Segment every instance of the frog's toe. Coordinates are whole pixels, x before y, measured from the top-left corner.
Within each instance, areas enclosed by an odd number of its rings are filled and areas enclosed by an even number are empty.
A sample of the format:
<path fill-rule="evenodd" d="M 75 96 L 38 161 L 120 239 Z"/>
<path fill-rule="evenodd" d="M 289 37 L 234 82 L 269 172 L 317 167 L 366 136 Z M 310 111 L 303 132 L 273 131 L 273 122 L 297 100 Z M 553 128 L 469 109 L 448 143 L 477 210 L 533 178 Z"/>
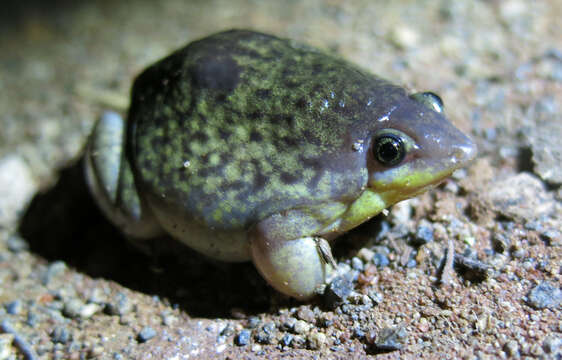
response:
<path fill-rule="evenodd" d="M 294 240 L 272 240 L 261 237 L 254 237 L 251 242 L 251 249 L 253 261 L 258 270 L 271 286 L 283 293 L 300 300 L 305 300 L 314 296 L 325 282 L 332 268 L 330 261 L 326 261 L 327 257 L 331 260 L 331 252 L 325 240 L 311 237 L 305 237 Z"/>

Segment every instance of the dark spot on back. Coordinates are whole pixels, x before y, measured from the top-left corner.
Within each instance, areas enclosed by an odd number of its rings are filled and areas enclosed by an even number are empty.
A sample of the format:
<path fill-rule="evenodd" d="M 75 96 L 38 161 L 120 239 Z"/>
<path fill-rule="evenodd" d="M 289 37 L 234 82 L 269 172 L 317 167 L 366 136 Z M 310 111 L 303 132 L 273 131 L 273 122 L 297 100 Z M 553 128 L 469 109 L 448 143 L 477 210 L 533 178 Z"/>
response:
<path fill-rule="evenodd" d="M 227 150 L 229 149 L 225 149 L 225 151 L 221 152 L 220 157 L 220 162 L 221 166 L 223 166 L 231 162 L 232 160 L 232 155 Z"/>
<path fill-rule="evenodd" d="M 163 136 L 160 137 L 156 136 L 152 136 L 150 140 L 151 147 L 154 149 L 157 148 L 164 143 L 165 143 L 164 141 L 165 137 Z"/>
<path fill-rule="evenodd" d="M 272 121 L 276 123 L 280 123 L 287 126 L 287 127 L 292 128 L 294 124 L 294 116 L 290 114 L 273 114 L 272 117 Z"/>
<path fill-rule="evenodd" d="M 207 88 L 224 92 L 231 92 L 238 85 L 240 78 L 240 69 L 235 60 L 231 58 L 228 54 L 224 54 L 219 52 L 220 53 L 211 54 L 201 58 L 192 66 L 189 68 L 194 84 L 201 89 Z"/>
<path fill-rule="evenodd" d="M 228 184 L 223 190 L 237 190 L 242 189 L 245 185 L 245 183 L 239 179 Z"/>
<path fill-rule="evenodd" d="M 285 87 L 290 88 L 290 89 L 298 87 L 301 84 L 297 81 L 289 78 L 290 79 L 286 79 L 286 81 L 284 83 Z"/>
<path fill-rule="evenodd" d="M 253 185 L 255 189 L 260 189 L 264 187 L 268 180 L 268 178 L 258 171 L 254 175 L 253 181 Z"/>
<path fill-rule="evenodd" d="M 284 147 L 286 147 L 288 148 L 296 146 L 298 143 L 298 142 L 297 138 L 290 136 L 285 136 L 287 137 L 283 137 L 279 140 L 283 143 Z"/>
<path fill-rule="evenodd" d="M 322 166 L 320 160 L 316 158 L 306 158 L 302 156 L 300 157 L 299 158 L 300 162 L 304 165 L 304 167 L 313 169 L 314 171 L 319 172 L 322 168 Z"/>
<path fill-rule="evenodd" d="M 193 140 L 194 140 L 198 141 L 202 143 L 205 143 L 209 140 L 208 135 L 200 131 L 197 131 L 191 136 Z"/>
<path fill-rule="evenodd" d="M 281 75 L 283 79 L 288 78 L 293 76 L 294 72 L 291 68 L 290 66 L 286 66 L 289 64 L 286 64 L 285 68 L 282 70 L 282 74 Z"/>
<path fill-rule="evenodd" d="M 248 116 L 249 119 L 255 120 L 260 118 L 262 114 L 259 111 L 256 111 L 249 113 Z"/>
<path fill-rule="evenodd" d="M 308 106 L 308 102 L 305 97 L 301 97 L 295 102 L 295 106 L 299 109 L 304 109 Z"/>
<path fill-rule="evenodd" d="M 261 142 L 263 139 L 262 135 L 257 131 L 256 130 L 252 130 L 250 134 L 250 141 L 257 142 Z"/>
<path fill-rule="evenodd" d="M 223 128 L 218 128 L 218 132 L 221 139 L 224 140 L 228 140 L 231 135 L 231 132 L 228 131 Z"/>
<path fill-rule="evenodd" d="M 323 173 L 320 171 L 316 171 L 315 174 L 311 180 L 307 184 L 309 188 L 313 189 L 317 187 L 319 182 L 322 177 Z"/>
<path fill-rule="evenodd" d="M 322 84 L 318 83 L 314 85 L 313 90 L 314 93 L 320 93 L 324 91 L 325 89 L 325 88 Z"/>
<path fill-rule="evenodd" d="M 269 99 L 271 96 L 271 90 L 269 89 L 257 89 L 255 93 L 256 97 L 261 98 L 259 99 L 265 100 Z"/>
<path fill-rule="evenodd" d="M 304 129 L 303 132 L 303 136 L 306 141 L 309 141 L 313 139 L 314 137 L 313 133 L 308 129 Z"/>
<path fill-rule="evenodd" d="M 317 75 L 323 72 L 324 68 L 322 64 L 319 64 L 317 63 L 313 65 L 312 70 L 312 75 Z"/>
<path fill-rule="evenodd" d="M 295 175 L 291 173 L 286 172 L 282 172 L 280 176 L 281 181 L 286 184 L 293 184 L 297 182 L 299 178 Z"/>

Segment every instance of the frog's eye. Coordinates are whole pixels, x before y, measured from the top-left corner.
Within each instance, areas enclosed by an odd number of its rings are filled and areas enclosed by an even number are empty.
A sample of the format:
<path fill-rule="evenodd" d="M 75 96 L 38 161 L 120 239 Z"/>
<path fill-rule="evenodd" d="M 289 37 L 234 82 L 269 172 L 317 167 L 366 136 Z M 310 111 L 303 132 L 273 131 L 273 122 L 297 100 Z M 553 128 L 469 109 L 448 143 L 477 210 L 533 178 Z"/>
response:
<path fill-rule="evenodd" d="M 415 93 L 409 96 L 413 100 L 434 111 L 439 113 L 443 113 L 444 109 L 444 105 L 442 99 L 436 94 L 432 92 L 424 92 L 420 93 Z"/>
<path fill-rule="evenodd" d="M 385 133 L 375 138 L 373 148 L 373 152 L 375 157 L 382 165 L 387 166 L 394 166 L 400 163 L 404 158 L 406 154 L 406 147 L 401 137 L 395 134 L 391 133 Z"/>

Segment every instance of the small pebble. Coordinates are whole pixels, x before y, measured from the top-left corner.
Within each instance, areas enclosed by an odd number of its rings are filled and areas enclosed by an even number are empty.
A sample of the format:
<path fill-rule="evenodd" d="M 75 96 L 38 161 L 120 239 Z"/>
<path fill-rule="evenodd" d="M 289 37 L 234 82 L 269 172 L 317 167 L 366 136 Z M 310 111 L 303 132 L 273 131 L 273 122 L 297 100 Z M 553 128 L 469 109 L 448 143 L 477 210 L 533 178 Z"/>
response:
<path fill-rule="evenodd" d="M 417 263 L 415 259 L 411 259 L 407 262 L 406 266 L 407 268 L 411 268 L 416 267 Z"/>
<path fill-rule="evenodd" d="M 268 334 L 274 334 L 276 330 L 276 326 L 274 322 L 268 322 L 262 327 L 263 331 L 267 333 Z"/>
<path fill-rule="evenodd" d="M 562 292 L 559 287 L 553 285 L 546 281 L 541 283 L 534 288 L 530 291 L 527 297 L 527 303 L 532 307 L 536 309 L 542 309 L 546 308 L 555 309 L 561 304 L 562 300 Z"/>
<path fill-rule="evenodd" d="M 31 311 L 29 311 L 27 316 L 26 323 L 27 325 L 31 327 L 35 327 L 39 321 L 40 320 L 38 315 L 35 313 Z"/>
<path fill-rule="evenodd" d="M 223 328 L 219 335 L 223 337 L 228 337 L 234 334 L 234 329 L 233 325 L 229 323 Z"/>
<path fill-rule="evenodd" d="M 172 326 L 175 322 L 176 324 L 177 319 L 174 315 L 166 313 L 163 313 L 161 314 L 162 324 L 166 326 Z"/>
<path fill-rule="evenodd" d="M 296 335 L 292 337 L 291 345 L 292 347 L 297 349 L 300 348 L 304 348 L 306 344 L 306 338 L 301 335 Z"/>
<path fill-rule="evenodd" d="M 377 252 L 374 256 L 373 259 L 373 264 L 380 268 L 381 268 L 385 267 L 389 265 L 389 260 L 387 256 L 385 254 Z"/>
<path fill-rule="evenodd" d="M 280 344 L 284 346 L 288 346 L 292 344 L 291 343 L 293 339 L 293 335 L 291 334 L 286 334 L 281 338 L 280 343 Z"/>
<path fill-rule="evenodd" d="M 503 253 L 510 245 L 510 241 L 509 238 L 502 233 L 494 233 L 492 237 L 492 244 L 495 251 L 499 253 Z"/>
<path fill-rule="evenodd" d="M 250 341 L 251 335 L 251 331 L 247 329 L 244 329 L 240 331 L 240 332 L 235 338 L 235 344 L 239 346 L 243 346 L 247 345 Z"/>
<path fill-rule="evenodd" d="M 416 246 L 421 246 L 433 241 L 434 239 L 434 234 L 433 229 L 430 222 L 422 220 L 418 226 L 414 237 L 410 241 L 411 245 Z"/>
<path fill-rule="evenodd" d="M 283 322 L 281 326 L 281 329 L 287 331 L 292 331 L 297 320 L 293 317 L 289 317 L 284 321 Z"/>
<path fill-rule="evenodd" d="M 331 308 L 334 308 L 343 303 L 349 295 L 353 289 L 353 284 L 351 279 L 347 276 L 343 275 L 335 278 L 328 286 L 325 291 L 324 297 L 326 305 Z"/>
<path fill-rule="evenodd" d="M 267 323 L 263 326 L 256 332 L 255 337 L 256 341 L 261 344 L 271 344 L 277 332 L 275 323 L 271 322 L 270 322 L 268 323 Z"/>
<path fill-rule="evenodd" d="M 562 337 L 560 337 L 560 335 L 551 334 L 546 337 L 543 342 L 542 346 L 545 352 L 549 354 L 561 356 L 562 354 Z"/>
<path fill-rule="evenodd" d="M 14 253 L 18 253 L 22 251 L 28 250 L 29 246 L 29 245 L 24 239 L 19 236 L 15 235 L 13 235 L 8 237 L 7 242 L 7 246 L 8 250 Z"/>
<path fill-rule="evenodd" d="M 561 233 L 555 230 L 546 230 L 541 234 L 544 239 L 548 242 L 550 246 L 559 245 L 561 245 L 562 235 Z"/>
<path fill-rule="evenodd" d="M 365 333 L 361 328 L 357 327 L 353 329 L 353 337 L 356 338 L 361 339 L 365 337 Z"/>
<path fill-rule="evenodd" d="M 20 300 L 15 300 L 5 305 L 6 312 L 11 315 L 15 315 L 19 314 L 22 308 L 22 304 Z"/>
<path fill-rule="evenodd" d="M 157 335 L 157 332 L 152 328 L 148 326 L 146 326 L 139 332 L 137 336 L 137 340 L 141 343 L 143 343 L 153 338 Z"/>
<path fill-rule="evenodd" d="M 52 331 L 51 336 L 52 341 L 56 343 L 66 344 L 67 343 L 71 340 L 71 334 L 65 327 L 59 326 Z"/>
<path fill-rule="evenodd" d="M 102 305 L 103 304 L 107 302 L 107 296 L 101 288 L 94 288 L 87 301 L 89 303 L 94 303 Z"/>
<path fill-rule="evenodd" d="M 515 258 L 520 259 L 524 257 L 525 257 L 525 250 L 521 248 L 517 248 L 516 250 L 512 252 L 512 256 Z"/>
<path fill-rule="evenodd" d="M 374 303 L 375 304 L 381 304 L 384 298 L 383 294 L 381 292 L 377 292 L 377 291 L 372 290 L 368 292 L 369 299 L 370 298 Z"/>
<path fill-rule="evenodd" d="M 92 303 L 91 304 L 87 304 L 81 307 L 79 311 L 79 315 L 80 317 L 85 319 L 89 318 L 99 311 L 101 310 L 101 309 L 100 305 Z"/>
<path fill-rule="evenodd" d="M 11 334 L 0 334 L 0 359 L 16 359 L 15 354 L 15 349 L 12 345 L 12 344 L 14 340 L 14 336 Z"/>
<path fill-rule="evenodd" d="M 29 202 L 35 194 L 37 187 L 30 167 L 22 155 L 18 155 L 15 153 L 0 156 L 0 227 L 9 224 L 16 223 Z"/>
<path fill-rule="evenodd" d="M 66 264 L 62 261 L 55 261 L 49 265 L 46 271 L 42 274 L 41 281 L 43 285 L 47 286 L 52 280 L 54 278 L 63 273 L 66 269 Z"/>
<path fill-rule="evenodd" d="M 510 340 L 504 344 L 503 349 L 509 357 L 518 357 L 519 355 L 519 346 L 518 342 L 514 340 Z"/>
<path fill-rule="evenodd" d="M 111 315 L 117 315 L 121 316 L 125 315 L 129 313 L 134 310 L 134 305 L 125 293 L 119 293 L 112 301 L 106 304 L 105 308 L 105 312 Z"/>
<path fill-rule="evenodd" d="M 407 335 L 403 327 L 399 327 L 397 328 L 384 328 L 380 330 L 375 339 L 374 344 L 372 344 L 377 352 L 387 352 L 399 350 L 402 348 L 402 344 L 400 340 L 403 340 Z"/>
<path fill-rule="evenodd" d="M 367 248 L 361 248 L 357 254 L 357 258 L 358 257 L 366 263 L 371 262 L 375 254 L 373 251 Z"/>
<path fill-rule="evenodd" d="M 312 323 L 314 322 L 316 317 L 313 311 L 308 307 L 302 307 L 298 310 L 297 315 L 297 317 L 302 320 Z"/>
<path fill-rule="evenodd" d="M 357 257 L 353 257 L 351 260 L 351 264 L 352 268 L 358 271 L 362 271 L 364 266 L 364 265 L 361 259 Z"/>
<path fill-rule="evenodd" d="M 259 318 L 254 316 L 254 317 L 249 318 L 247 327 L 251 329 L 258 327 L 261 321 Z"/>
<path fill-rule="evenodd" d="M 308 337 L 308 341 L 310 349 L 314 350 L 318 350 L 319 349 L 325 344 L 326 340 L 326 336 L 324 333 L 318 332 L 314 332 Z"/>
<path fill-rule="evenodd" d="M 293 329 L 295 333 L 299 334 L 303 334 L 307 333 L 310 329 L 310 324 L 302 320 L 297 320 L 297 322 L 295 324 Z"/>
<path fill-rule="evenodd" d="M 65 303 L 62 311 L 63 315 L 70 318 L 77 318 L 80 316 L 80 312 L 81 308 L 85 305 L 78 299 L 71 299 Z"/>
<path fill-rule="evenodd" d="M 271 336 L 265 332 L 261 329 L 257 331 L 254 337 L 255 337 L 256 342 L 257 342 L 261 344 L 270 344 L 271 338 Z"/>

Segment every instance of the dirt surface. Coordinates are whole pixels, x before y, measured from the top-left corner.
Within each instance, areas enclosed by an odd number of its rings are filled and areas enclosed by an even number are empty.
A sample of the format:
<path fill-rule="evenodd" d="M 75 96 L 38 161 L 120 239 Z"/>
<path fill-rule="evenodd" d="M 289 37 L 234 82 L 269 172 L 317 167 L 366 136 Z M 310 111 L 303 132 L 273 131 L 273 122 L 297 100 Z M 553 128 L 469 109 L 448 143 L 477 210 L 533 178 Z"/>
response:
<path fill-rule="evenodd" d="M 0 359 L 141 359 L 366 358 L 395 359 L 440 358 L 486 359 L 497 358 L 562 358 L 562 188 L 562 39 L 560 35 L 561 1 L 499 1 L 241 1 L 18 1 L 6 0 L 0 18 Z M 251 264 L 223 264 L 209 261 L 167 239 L 157 239 L 174 251 L 143 253 L 132 247 L 97 211 L 85 187 L 80 160 L 82 147 L 96 117 L 106 108 L 126 110 L 130 82 L 145 66 L 193 39 L 232 27 L 249 28 L 299 40 L 337 54 L 410 89 L 434 91 L 442 96 L 448 117 L 477 141 L 480 155 L 473 165 L 429 193 L 394 206 L 387 216 L 381 215 L 339 240 L 334 251 L 342 274 L 327 288 L 325 295 L 304 304 L 281 296 L 266 285 Z"/>

